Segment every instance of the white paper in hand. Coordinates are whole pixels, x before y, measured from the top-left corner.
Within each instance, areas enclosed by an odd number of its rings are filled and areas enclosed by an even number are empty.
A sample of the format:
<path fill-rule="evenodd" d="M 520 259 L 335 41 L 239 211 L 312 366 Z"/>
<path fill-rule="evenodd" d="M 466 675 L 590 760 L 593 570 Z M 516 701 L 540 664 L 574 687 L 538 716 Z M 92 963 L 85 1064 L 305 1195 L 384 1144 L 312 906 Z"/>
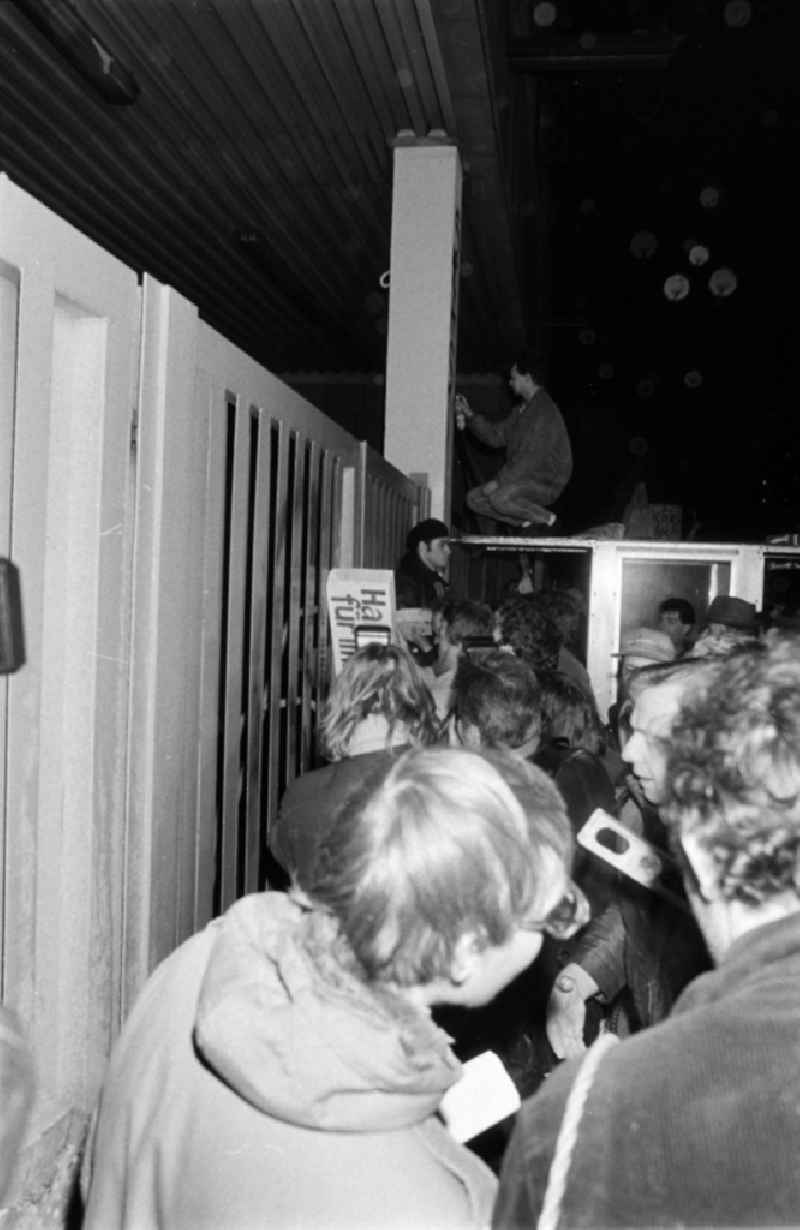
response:
<path fill-rule="evenodd" d="M 460 1143 L 469 1140 L 518 1110 L 521 1104 L 520 1096 L 510 1076 L 496 1053 L 487 1051 L 466 1062 L 460 1080 L 447 1091 L 440 1105 L 440 1112 L 451 1135 Z"/>

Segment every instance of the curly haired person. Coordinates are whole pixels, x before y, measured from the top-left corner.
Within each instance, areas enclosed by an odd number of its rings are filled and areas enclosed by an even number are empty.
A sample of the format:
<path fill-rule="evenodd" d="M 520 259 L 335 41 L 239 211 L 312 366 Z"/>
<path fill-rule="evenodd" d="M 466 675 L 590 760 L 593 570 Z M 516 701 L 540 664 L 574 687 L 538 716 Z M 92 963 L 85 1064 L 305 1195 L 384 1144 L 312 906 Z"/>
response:
<path fill-rule="evenodd" d="M 653 781 L 665 781 L 663 812 L 684 871 L 687 895 L 717 966 L 687 986 L 665 1021 L 616 1045 L 603 1038 L 581 1059 L 562 1066 L 521 1110 L 505 1160 L 493 1227 L 658 1226 L 715 1227 L 797 1226 L 800 1222 L 800 1082 L 797 1077 L 800 1030 L 800 639 L 786 636 L 765 646 L 709 661 L 701 686 L 684 695 L 671 727 L 658 727 L 647 763 Z"/>

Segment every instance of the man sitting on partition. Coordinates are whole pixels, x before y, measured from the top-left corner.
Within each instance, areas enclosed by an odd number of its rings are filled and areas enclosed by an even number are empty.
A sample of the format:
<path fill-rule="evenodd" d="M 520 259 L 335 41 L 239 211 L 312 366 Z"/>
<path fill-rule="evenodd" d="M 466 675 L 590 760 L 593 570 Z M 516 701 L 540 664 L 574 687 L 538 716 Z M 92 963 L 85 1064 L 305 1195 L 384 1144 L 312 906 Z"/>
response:
<path fill-rule="evenodd" d="M 492 421 L 471 408 L 466 398 L 459 394 L 456 399 L 456 422 L 459 427 L 465 426 L 480 440 L 491 447 L 505 449 L 505 463 L 492 480 L 467 492 L 466 503 L 475 514 L 526 529 L 533 525 L 551 527 L 557 519 L 550 507 L 566 487 L 572 472 L 572 454 L 569 436 L 561 413 L 541 383 L 536 359 L 522 357 L 511 366 L 509 382 L 512 391 L 519 400 L 507 417 L 500 421 Z"/>

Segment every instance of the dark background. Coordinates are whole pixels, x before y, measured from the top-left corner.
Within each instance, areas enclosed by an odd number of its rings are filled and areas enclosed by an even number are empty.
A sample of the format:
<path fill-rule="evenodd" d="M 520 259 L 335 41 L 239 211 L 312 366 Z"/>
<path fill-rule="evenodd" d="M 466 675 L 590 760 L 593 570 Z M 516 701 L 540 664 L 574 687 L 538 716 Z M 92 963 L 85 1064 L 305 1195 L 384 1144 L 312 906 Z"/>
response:
<path fill-rule="evenodd" d="M 767 3 L 646 4 L 580 3 L 520 7 L 517 24 L 544 39 L 635 47 L 637 37 L 683 39 L 664 68 L 595 67 L 538 76 L 538 152 L 545 181 L 550 318 L 538 321 L 542 349 L 548 354 L 548 384 L 569 422 L 576 458 L 575 474 L 563 502 L 570 522 L 590 524 L 613 517 L 637 478 L 645 478 L 650 499 L 682 504 L 685 534 L 746 540 L 798 528 L 797 190 L 794 184 L 798 146 L 797 13 L 794 5 Z M 708 288 L 709 275 L 721 266 L 734 271 L 735 293 L 717 298 Z M 664 279 L 680 272 L 691 282 L 688 297 L 672 302 L 664 295 Z M 709 261 L 692 267 L 686 251 L 692 240 L 707 247 Z M 645 254 L 636 247 L 643 231 L 657 241 Z M 719 203 L 705 207 L 700 194 L 711 186 Z"/>

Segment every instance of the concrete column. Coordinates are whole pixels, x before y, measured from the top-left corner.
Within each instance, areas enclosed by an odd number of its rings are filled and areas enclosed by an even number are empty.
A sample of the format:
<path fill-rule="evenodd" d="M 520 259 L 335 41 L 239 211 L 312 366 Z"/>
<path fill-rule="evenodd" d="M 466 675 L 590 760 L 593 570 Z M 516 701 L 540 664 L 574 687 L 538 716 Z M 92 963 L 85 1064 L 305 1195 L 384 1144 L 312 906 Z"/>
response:
<path fill-rule="evenodd" d="M 406 474 L 425 474 L 431 491 L 431 515 L 450 522 L 451 468 L 453 441 L 453 397 L 455 392 L 461 212 L 461 165 L 458 149 L 443 136 L 418 140 L 401 136 L 395 147 L 391 237 L 389 314 L 386 377 L 385 458 Z"/>

